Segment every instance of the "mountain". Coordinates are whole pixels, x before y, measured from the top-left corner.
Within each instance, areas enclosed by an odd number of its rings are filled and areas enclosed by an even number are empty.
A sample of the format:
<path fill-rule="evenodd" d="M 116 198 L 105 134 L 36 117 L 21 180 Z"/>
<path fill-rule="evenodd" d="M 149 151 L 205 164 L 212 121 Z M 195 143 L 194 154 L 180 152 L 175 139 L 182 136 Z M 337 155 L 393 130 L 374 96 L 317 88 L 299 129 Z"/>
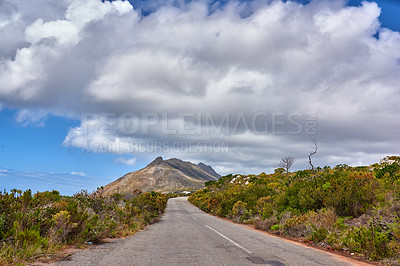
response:
<path fill-rule="evenodd" d="M 201 168 L 204 171 L 213 176 L 215 176 L 219 178 L 222 177 L 217 173 L 216 173 L 214 169 L 212 167 L 201 162 L 197 165 L 197 166 Z"/>
<path fill-rule="evenodd" d="M 175 158 L 165 160 L 161 157 L 158 157 L 144 168 L 137 171 L 128 173 L 115 181 L 105 186 L 97 192 L 104 196 L 108 196 L 114 193 L 131 194 L 135 189 L 139 189 L 143 191 L 172 192 L 176 191 L 195 190 L 204 188 L 204 182 L 212 180 L 218 180 L 221 176 L 216 173 L 212 167 L 204 164 L 205 163 L 199 163 L 198 165 Z"/>

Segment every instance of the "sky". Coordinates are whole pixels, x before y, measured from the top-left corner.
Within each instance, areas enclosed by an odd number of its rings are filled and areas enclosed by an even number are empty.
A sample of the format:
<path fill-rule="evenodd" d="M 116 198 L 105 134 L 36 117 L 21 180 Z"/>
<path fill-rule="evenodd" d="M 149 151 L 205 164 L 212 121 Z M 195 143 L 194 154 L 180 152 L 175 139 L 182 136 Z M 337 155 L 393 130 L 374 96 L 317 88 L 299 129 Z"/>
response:
<path fill-rule="evenodd" d="M 83 189 L 91 191 L 116 179 L 128 172 L 142 168 L 159 156 L 209 164 L 220 174 L 273 172 L 282 157 L 289 155 L 296 158 L 293 170 L 308 168 L 307 156 L 313 149 L 313 141 L 317 141 L 318 151 L 313 157 L 314 165 L 370 165 L 387 155 L 400 155 L 400 21 L 397 16 L 400 12 L 400 2 L 385 0 L 374 1 L 338 0 L 294 1 L 265 0 L 243 1 L 161 1 L 39 0 L 35 1 L 1 0 L 0 8 L 0 189 L 30 189 L 40 191 L 56 189 L 68 196 Z"/>

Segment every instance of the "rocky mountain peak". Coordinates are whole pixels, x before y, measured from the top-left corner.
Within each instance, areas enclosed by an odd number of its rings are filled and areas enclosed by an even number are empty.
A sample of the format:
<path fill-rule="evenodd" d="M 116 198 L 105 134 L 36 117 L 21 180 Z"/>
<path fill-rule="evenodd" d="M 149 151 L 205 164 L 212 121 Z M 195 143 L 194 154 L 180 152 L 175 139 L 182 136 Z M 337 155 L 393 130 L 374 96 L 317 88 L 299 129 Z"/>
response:
<path fill-rule="evenodd" d="M 147 167 L 150 167 L 158 165 L 164 162 L 163 158 L 160 156 L 158 157 L 149 164 L 148 163 Z"/>
<path fill-rule="evenodd" d="M 197 166 L 201 168 L 201 169 L 209 174 L 218 178 L 221 177 L 212 167 L 201 162 L 197 165 Z"/>
<path fill-rule="evenodd" d="M 190 191 L 204 188 L 205 181 L 216 180 L 220 177 L 211 167 L 201 163 L 197 165 L 187 161 L 183 161 L 177 158 L 165 160 L 161 157 L 158 157 L 144 168 L 136 171 L 128 173 L 122 177 L 104 187 L 101 192 L 103 196 L 111 195 L 116 192 L 124 194 L 132 194 L 135 190 L 139 189 L 143 191 L 174 192 L 179 191 Z"/>

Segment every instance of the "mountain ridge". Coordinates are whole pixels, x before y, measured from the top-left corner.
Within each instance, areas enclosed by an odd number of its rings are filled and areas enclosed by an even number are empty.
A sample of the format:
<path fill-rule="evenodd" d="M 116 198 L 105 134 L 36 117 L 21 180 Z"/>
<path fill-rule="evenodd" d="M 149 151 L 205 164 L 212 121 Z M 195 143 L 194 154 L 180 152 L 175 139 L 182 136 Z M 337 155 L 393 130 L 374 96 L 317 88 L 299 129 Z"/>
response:
<path fill-rule="evenodd" d="M 128 194 L 132 194 L 134 190 L 164 192 L 164 193 L 188 190 L 196 190 L 204 188 L 204 182 L 212 180 L 218 180 L 221 176 L 210 166 L 203 163 L 195 164 L 187 161 L 183 161 L 177 158 L 172 158 L 165 161 L 162 157 L 158 157 L 145 167 L 136 171 L 128 173 L 114 181 L 101 188 L 98 192 L 104 196 L 109 196 L 115 193 Z"/>

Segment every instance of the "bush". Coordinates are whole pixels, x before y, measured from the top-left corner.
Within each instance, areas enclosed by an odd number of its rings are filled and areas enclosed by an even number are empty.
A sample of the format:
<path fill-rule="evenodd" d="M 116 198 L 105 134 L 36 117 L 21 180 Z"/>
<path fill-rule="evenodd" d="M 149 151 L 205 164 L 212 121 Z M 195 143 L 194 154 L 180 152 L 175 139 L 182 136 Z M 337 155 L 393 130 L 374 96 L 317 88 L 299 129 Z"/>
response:
<path fill-rule="evenodd" d="M 308 219 L 307 215 L 299 215 L 301 216 L 296 216 L 285 221 L 283 227 L 283 234 L 287 236 L 294 237 L 305 237 L 309 235 L 311 230 L 311 227 L 309 226 Z"/>
<path fill-rule="evenodd" d="M 234 219 L 238 221 L 238 222 L 242 222 L 247 219 L 249 218 L 249 213 L 247 210 L 247 203 L 245 203 L 241 201 L 237 201 L 234 205 L 232 209 L 233 220 Z"/>
<path fill-rule="evenodd" d="M 392 239 L 391 233 L 373 225 L 372 220 L 369 226 L 353 227 L 349 228 L 345 233 L 342 238 L 342 242 L 344 246 L 348 247 L 352 251 L 366 254 L 370 259 L 375 260 L 380 260 L 386 258 L 392 257 L 399 253 L 398 252 L 399 248 L 398 241 L 396 245 L 396 240 Z"/>
<path fill-rule="evenodd" d="M 271 227 L 271 231 L 278 231 L 280 229 L 280 225 L 278 224 L 276 224 Z"/>
<path fill-rule="evenodd" d="M 331 187 L 325 194 L 323 198 L 323 202 L 326 207 L 332 207 L 336 213 L 342 216 L 350 216 L 357 217 L 365 213 L 367 209 L 368 209 L 376 203 L 377 198 L 377 194 L 379 191 L 379 184 L 370 172 L 353 172 L 349 170 L 345 171 L 335 171 L 332 175 L 329 175 Z"/>
<path fill-rule="evenodd" d="M 28 262 L 58 251 L 64 245 L 74 245 L 79 246 L 89 241 L 96 241 L 104 237 L 112 237 L 131 234 L 149 223 L 154 222 L 165 209 L 167 201 L 167 197 L 161 194 L 153 192 L 149 193 L 142 193 L 130 201 L 122 195 L 114 195 L 108 198 L 104 198 L 100 196 L 95 197 L 90 195 L 85 191 L 76 194 L 72 197 L 62 196 L 56 191 L 32 194 L 30 190 L 24 192 L 12 189 L 11 193 L 0 193 L 0 264 Z"/>
<path fill-rule="evenodd" d="M 255 218 L 253 222 L 254 225 L 256 229 L 266 230 L 270 230 L 272 226 L 276 225 L 278 222 L 278 218 L 277 220 L 276 216 L 272 216 L 271 218 L 268 218 L 264 220 L 262 218 L 258 217 Z M 278 226 L 279 228 L 279 225 Z"/>
<path fill-rule="evenodd" d="M 320 227 L 311 234 L 310 240 L 314 242 L 320 242 L 324 241 L 327 237 L 329 232 L 328 231 L 326 228 L 322 227 Z"/>
<path fill-rule="evenodd" d="M 273 205 L 271 196 L 266 196 L 268 197 L 261 197 L 257 200 L 256 211 L 256 212 L 260 214 L 263 220 L 264 220 L 271 217 L 273 215 L 274 211 L 274 207 Z"/>
<path fill-rule="evenodd" d="M 252 221 L 255 227 L 264 230 L 278 231 L 283 235 L 310 240 L 321 246 L 331 245 L 331 248 L 351 250 L 372 259 L 377 260 L 388 258 L 395 261 L 400 259 L 400 166 L 395 163 L 391 165 L 373 165 L 373 172 L 371 167 L 353 167 L 346 165 L 338 165 L 332 169 L 328 167 L 320 168 L 316 167 L 315 171 L 305 170 L 291 174 L 289 183 L 286 176 L 279 168 L 272 174 L 261 173 L 257 176 L 231 175 L 220 178 L 217 182 L 210 182 L 206 189 L 196 192 L 189 197 L 189 201 L 203 210 L 224 217 L 228 217 L 237 222 Z M 385 226 L 371 225 L 367 222 L 370 218 L 383 219 Z"/>
<path fill-rule="evenodd" d="M 332 208 L 327 208 L 329 209 L 322 208 L 324 209 L 321 209 L 316 212 L 310 212 L 308 213 L 308 217 L 310 221 L 317 229 L 321 228 L 325 228 L 329 230 L 333 230 L 336 224 L 338 218 L 335 212 Z"/>

